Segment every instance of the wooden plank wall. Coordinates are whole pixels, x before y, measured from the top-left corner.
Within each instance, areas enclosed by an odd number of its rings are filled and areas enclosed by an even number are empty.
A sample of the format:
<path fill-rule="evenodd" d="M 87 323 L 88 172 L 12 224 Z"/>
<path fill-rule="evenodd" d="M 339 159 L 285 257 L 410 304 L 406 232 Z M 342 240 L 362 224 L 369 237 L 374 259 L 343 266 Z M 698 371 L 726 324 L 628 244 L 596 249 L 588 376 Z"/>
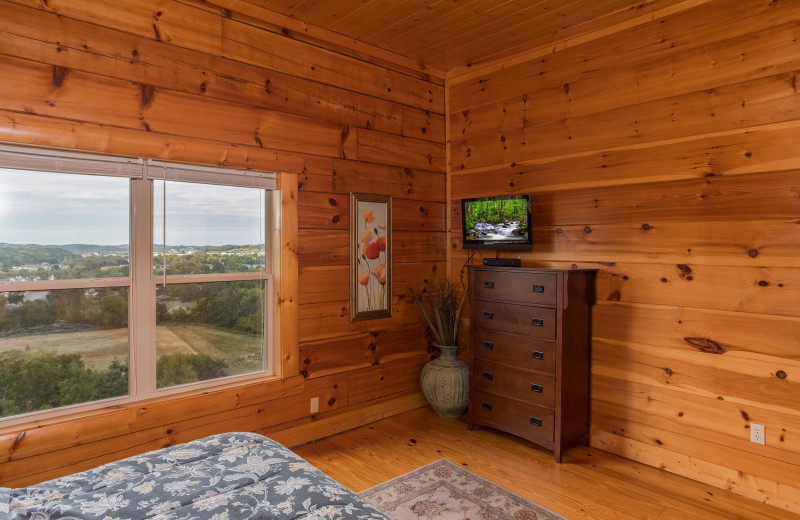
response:
<path fill-rule="evenodd" d="M 297 178 L 297 190 L 284 193 L 297 223 L 297 249 L 284 256 L 298 263 L 292 276 L 298 289 L 297 324 L 287 337 L 297 337 L 300 345 L 284 352 L 285 365 L 299 367 L 281 383 L 260 383 L 58 421 L 48 421 L 0 430 L 0 484 L 16 486 L 51 478 L 166 445 L 232 429 L 266 432 L 291 446 L 425 404 L 418 387 L 418 372 L 429 356 L 422 320 L 408 296 L 408 285 L 420 288 L 446 270 L 444 104 L 444 81 L 403 66 L 402 59 L 396 68 L 326 49 L 321 42 L 300 41 L 288 30 L 265 26 L 236 13 L 189 0 L 118 0 L 87 3 L 81 0 L 0 0 L 0 141 L 289 173 L 283 179 Z M 394 204 L 393 318 L 353 323 L 349 321 L 348 257 L 349 195 L 351 191 L 392 195 Z M 320 413 L 309 415 L 309 397 L 320 396 Z"/>
<path fill-rule="evenodd" d="M 593 321 L 591 444 L 605 450 L 800 513 L 800 151 L 800 99 L 796 87 L 800 57 L 800 3 L 763 0 L 697 0 L 597 33 L 563 42 L 448 79 L 452 219 L 451 272 L 456 273 L 466 258 L 461 248 L 458 203 L 460 198 L 507 193 L 530 193 L 533 197 L 534 247 L 523 255 L 523 266 L 595 268 L 599 270 Z M 766 446 L 750 443 L 750 422 L 766 425 Z"/>

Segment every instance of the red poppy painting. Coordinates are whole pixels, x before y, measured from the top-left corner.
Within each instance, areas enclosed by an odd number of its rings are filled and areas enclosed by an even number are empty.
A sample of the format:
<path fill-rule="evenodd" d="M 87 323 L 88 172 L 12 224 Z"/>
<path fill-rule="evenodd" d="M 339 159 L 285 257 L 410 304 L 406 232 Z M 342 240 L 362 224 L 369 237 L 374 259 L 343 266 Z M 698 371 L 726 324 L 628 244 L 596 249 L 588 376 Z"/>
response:
<path fill-rule="evenodd" d="M 391 317 L 391 197 L 387 196 L 351 193 L 350 201 L 351 207 L 351 217 L 350 221 L 351 231 L 351 321 L 387 317 Z"/>

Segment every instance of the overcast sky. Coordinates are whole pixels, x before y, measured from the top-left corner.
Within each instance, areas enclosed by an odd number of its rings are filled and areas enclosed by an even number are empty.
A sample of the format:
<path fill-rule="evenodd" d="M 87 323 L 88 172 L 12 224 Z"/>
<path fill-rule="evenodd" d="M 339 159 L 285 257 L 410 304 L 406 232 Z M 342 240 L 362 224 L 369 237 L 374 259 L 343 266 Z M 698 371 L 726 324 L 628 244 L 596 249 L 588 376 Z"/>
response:
<path fill-rule="evenodd" d="M 0 170 L 0 243 L 58 245 L 78 243 L 105 245 L 127 244 L 129 240 L 129 180 L 119 178 L 9 170 Z M 263 190 L 168 182 L 166 186 L 167 194 L 167 245 L 195 245 L 255 244 L 263 241 Z M 162 243 L 162 182 L 155 182 L 154 242 Z"/>

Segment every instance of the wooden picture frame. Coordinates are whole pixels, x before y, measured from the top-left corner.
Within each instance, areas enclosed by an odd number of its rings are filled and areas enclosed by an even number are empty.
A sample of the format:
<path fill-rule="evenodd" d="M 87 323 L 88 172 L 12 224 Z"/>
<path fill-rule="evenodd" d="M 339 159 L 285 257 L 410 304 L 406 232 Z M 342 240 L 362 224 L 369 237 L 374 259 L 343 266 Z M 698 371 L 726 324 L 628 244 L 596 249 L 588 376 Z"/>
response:
<path fill-rule="evenodd" d="M 392 196 L 357 193 L 350 192 L 350 320 L 355 321 L 391 317 L 391 228 Z"/>

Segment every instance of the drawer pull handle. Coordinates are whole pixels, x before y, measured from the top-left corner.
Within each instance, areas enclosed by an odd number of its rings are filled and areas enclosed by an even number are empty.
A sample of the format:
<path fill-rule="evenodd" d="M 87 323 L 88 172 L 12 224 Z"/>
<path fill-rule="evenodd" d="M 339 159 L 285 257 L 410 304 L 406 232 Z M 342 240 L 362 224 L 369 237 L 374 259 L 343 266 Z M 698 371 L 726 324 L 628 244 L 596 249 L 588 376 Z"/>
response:
<path fill-rule="evenodd" d="M 487 289 L 493 289 L 494 287 L 494 282 L 492 281 L 484 281 L 483 283 L 483 287 Z"/>
<path fill-rule="evenodd" d="M 531 318 L 531 325 L 534 326 L 543 327 L 544 323 L 543 319 L 539 318 Z"/>
<path fill-rule="evenodd" d="M 487 402 L 482 402 L 481 406 L 482 408 L 482 409 L 490 411 L 492 410 L 492 404 Z"/>
<path fill-rule="evenodd" d="M 544 293 L 544 285 L 533 285 L 532 292 L 539 293 Z"/>
<path fill-rule="evenodd" d="M 494 344 L 493 342 L 485 341 L 483 343 L 483 348 L 489 350 L 493 350 L 494 346 Z"/>
<path fill-rule="evenodd" d="M 542 426 L 542 419 L 540 418 L 534 417 L 530 417 L 530 424 L 540 427 Z"/>
<path fill-rule="evenodd" d="M 493 381 L 493 373 L 484 371 L 482 374 L 483 379 L 491 381 L 492 379 Z"/>
<path fill-rule="evenodd" d="M 543 393 L 543 386 L 539 384 L 534 384 L 533 382 L 531 385 L 531 391 L 539 393 Z"/>
<path fill-rule="evenodd" d="M 493 312 L 484 311 L 481 316 L 485 319 L 493 319 Z"/>
<path fill-rule="evenodd" d="M 540 351 L 534 351 L 536 350 L 532 351 L 532 358 L 536 359 L 541 360 L 544 358 L 544 353 Z"/>

